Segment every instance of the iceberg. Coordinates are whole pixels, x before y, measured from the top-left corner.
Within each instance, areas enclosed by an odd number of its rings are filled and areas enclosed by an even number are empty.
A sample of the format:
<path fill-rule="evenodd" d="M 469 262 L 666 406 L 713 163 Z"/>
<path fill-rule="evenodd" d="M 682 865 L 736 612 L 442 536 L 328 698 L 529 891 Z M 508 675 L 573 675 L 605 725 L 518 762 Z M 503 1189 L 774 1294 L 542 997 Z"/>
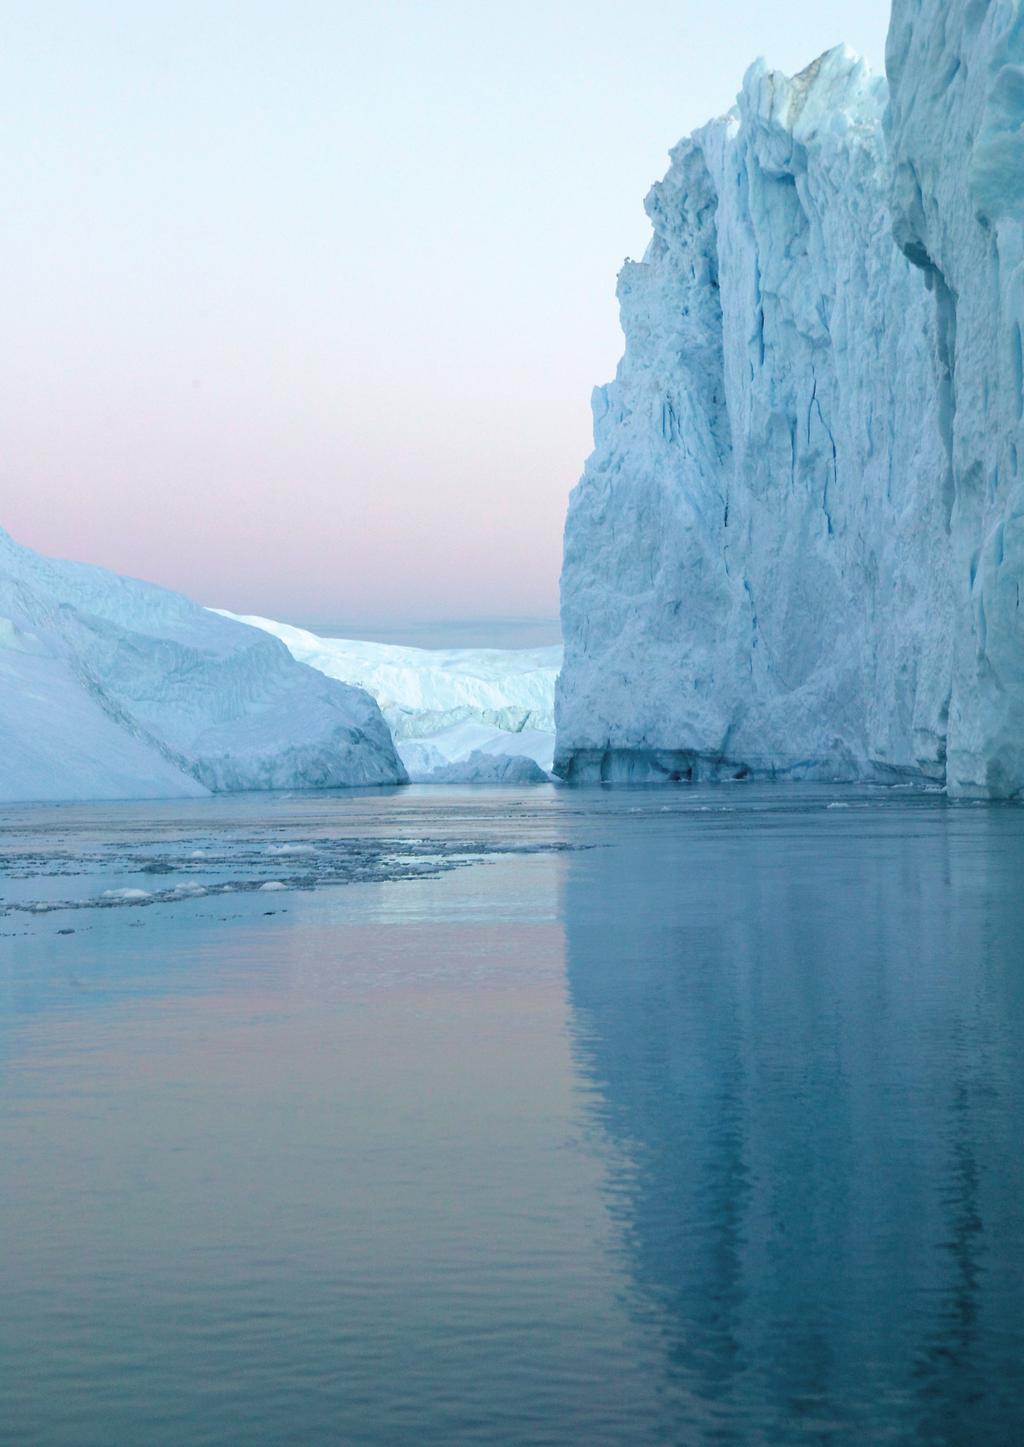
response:
<path fill-rule="evenodd" d="M 284 643 L 296 659 L 332 677 L 365 688 L 378 702 L 395 738 L 397 749 L 412 783 L 547 782 L 554 762 L 554 687 L 563 656 L 560 645 L 528 649 L 432 649 L 323 637 L 306 630 L 253 615 L 238 620 L 267 631 Z"/>
<path fill-rule="evenodd" d="M 563 669 L 558 687 L 556 771 L 569 781 L 759 777 L 940 781 L 953 795 L 1011 797 L 1024 791 L 1024 637 L 1019 610 L 1024 508 L 1019 468 L 1022 420 L 1024 23 L 1016 0 L 896 0 L 888 51 L 889 84 L 841 46 L 793 78 L 754 64 L 733 110 L 676 146 L 667 175 L 646 198 L 654 235 L 641 263 L 626 262 L 617 286 L 626 348 L 615 380 L 593 394 L 595 449 L 569 503 L 562 580 Z"/>
<path fill-rule="evenodd" d="M 951 793 L 1008 798 L 1024 793 L 1024 615 L 1020 610 L 1024 568 L 1024 42 L 1024 13 L 1018 0 L 895 0 L 887 50 L 892 99 L 886 119 L 895 238 L 929 290 L 937 323 L 937 356 L 928 381 L 943 444 L 944 488 L 955 606 L 941 621 L 952 639 L 952 666 L 947 769 Z"/>
<path fill-rule="evenodd" d="M 7 802 L 196 796 L 216 791 L 393 784 L 407 779 L 385 722 L 371 696 L 296 663 L 281 643 L 262 632 L 215 615 L 175 593 L 92 566 L 51 560 L 20 546 L 0 530 L 0 800 Z"/>
<path fill-rule="evenodd" d="M 398 740 L 397 748 L 412 782 L 428 783 L 437 782 L 548 782 L 551 776 L 555 739 L 554 731 L 532 728 L 513 731 L 470 718 L 432 734 Z M 516 771 L 505 767 L 510 763 L 518 765 L 520 776 L 513 778 Z"/>
<path fill-rule="evenodd" d="M 505 784 L 518 785 L 544 783 L 550 782 L 550 774 L 531 757 L 519 754 L 514 755 L 495 751 L 477 750 L 451 763 L 436 766 L 420 780 L 432 784 L 456 783 L 461 784 Z"/>

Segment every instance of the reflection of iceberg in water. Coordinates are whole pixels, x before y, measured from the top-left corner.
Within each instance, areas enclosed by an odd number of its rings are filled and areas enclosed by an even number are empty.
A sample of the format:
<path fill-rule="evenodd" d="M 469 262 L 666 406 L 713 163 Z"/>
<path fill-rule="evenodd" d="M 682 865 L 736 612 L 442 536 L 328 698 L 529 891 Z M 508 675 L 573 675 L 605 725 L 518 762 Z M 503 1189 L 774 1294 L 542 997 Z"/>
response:
<path fill-rule="evenodd" d="M 1021 1034 L 1024 1027 L 1024 819 L 1016 810 L 954 810 L 919 802 L 869 815 L 798 810 L 789 802 L 770 812 L 647 818 L 618 846 L 569 857 L 565 902 L 570 988 L 578 1063 L 593 1084 L 593 1108 L 615 1149 L 608 1189 L 642 1314 L 662 1336 L 667 1440 L 767 1442 L 919 1440 L 940 1443 L 1024 1441 L 1024 1411 L 1018 1397 L 1024 1349 L 1024 1174 L 1017 1130 L 1024 1110 Z"/>

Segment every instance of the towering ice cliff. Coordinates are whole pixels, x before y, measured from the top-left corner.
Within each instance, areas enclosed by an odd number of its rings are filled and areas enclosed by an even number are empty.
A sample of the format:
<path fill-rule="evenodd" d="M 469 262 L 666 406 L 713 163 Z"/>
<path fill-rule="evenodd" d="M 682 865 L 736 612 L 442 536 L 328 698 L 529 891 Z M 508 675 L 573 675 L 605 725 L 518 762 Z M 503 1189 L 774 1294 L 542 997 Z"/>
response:
<path fill-rule="evenodd" d="M 260 631 L 217 616 L 174 593 L 88 566 L 49 560 L 17 545 L 0 529 L 0 801 L 203 795 L 211 790 L 322 787 L 403 782 L 406 776 L 378 706 L 365 692 L 334 681 L 294 661 L 282 643 Z"/>
<path fill-rule="evenodd" d="M 892 143 L 885 138 L 886 84 L 841 47 L 790 80 L 758 64 L 748 73 L 736 110 L 676 147 L 669 172 L 646 201 L 655 233 L 643 262 L 626 264 L 618 287 L 627 348 L 615 382 L 595 392 L 595 451 L 572 498 L 566 532 L 562 612 L 567 657 L 559 688 L 557 768 L 569 779 L 731 777 L 751 772 L 806 777 L 947 779 L 952 791 L 1010 794 L 1024 787 L 1020 650 L 1012 506 L 1021 405 L 1018 220 L 1002 213 L 1024 205 L 1014 85 L 992 60 L 1020 31 L 1016 5 L 898 0 L 890 44 Z M 1015 250 L 997 251 L 992 238 L 1012 230 Z"/>
<path fill-rule="evenodd" d="M 944 620 L 953 644 L 948 756 L 948 781 L 953 792 L 1010 796 L 1024 792 L 1024 615 L 1020 608 L 1024 573 L 1024 80 L 1024 9 L 1019 0 L 895 0 L 886 59 L 893 95 L 887 123 L 893 178 L 895 238 L 927 282 L 937 317 L 938 367 L 930 379 L 945 453 L 944 494 L 951 550 L 953 609 Z"/>

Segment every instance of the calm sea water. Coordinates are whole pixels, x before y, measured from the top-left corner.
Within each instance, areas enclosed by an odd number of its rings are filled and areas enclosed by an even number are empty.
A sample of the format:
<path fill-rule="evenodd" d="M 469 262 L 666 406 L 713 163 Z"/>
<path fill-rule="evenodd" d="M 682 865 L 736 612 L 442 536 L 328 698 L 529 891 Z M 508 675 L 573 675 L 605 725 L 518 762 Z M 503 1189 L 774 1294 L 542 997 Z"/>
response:
<path fill-rule="evenodd" d="M 285 1443 L 436 1447 L 650 1447 L 654 1444 L 1021 1444 L 1024 1433 L 1024 809 L 960 806 L 913 792 L 722 787 L 715 790 L 446 790 L 13 811 L 0 814 L 0 1441 L 15 1444 Z"/>

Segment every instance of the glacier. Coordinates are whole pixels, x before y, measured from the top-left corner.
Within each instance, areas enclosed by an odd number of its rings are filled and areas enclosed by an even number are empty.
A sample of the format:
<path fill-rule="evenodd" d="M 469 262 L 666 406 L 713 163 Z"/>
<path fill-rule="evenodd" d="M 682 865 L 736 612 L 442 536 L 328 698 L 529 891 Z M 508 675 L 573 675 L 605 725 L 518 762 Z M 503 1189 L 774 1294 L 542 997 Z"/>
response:
<path fill-rule="evenodd" d="M 565 664 L 558 684 L 556 771 L 569 781 L 767 777 L 932 781 L 961 796 L 1011 797 L 1024 791 L 1024 664 L 1020 616 L 1022 389 L 1024 25 L 1017 0 L 896 0 L 888 46 L 888 83 L 842 46 L 791 78 L 755 63 L 732 111 L 680 143 L 646 203 L 654 234 L 642 262 L 626 262 L 617 286 L 626 348 L 614 382 L 594 392 L 594 451 L 569 502 L 561 589 Z"/>
<path fill-rule="evenodd" d="M 555 686 L 562 659 L 561 645 L 524 649 L 473 648 L 434 649 L 319 636 L 305 629 L 253 615 L 221 614 L 270 633 L 285 644 L 295 659 L 331 677 L 363 688 L 376 699 L 393 734 L 397 751 L 413 783 L 546 783 L 551 776 L 555 742 L 554 705 Z"/>
<path fill-rule="evenodd" d="M 401 783 L 407 778 L 378 705 L 366 692 L 334 681 L 294 661 L 283 645 L 263 632 L 217 616 L 177 594 L 88 565 L 51 560 L 20 546 L 0 529 L 0 802 L 199 796 L 226 790 L 313 788 Z"/>

